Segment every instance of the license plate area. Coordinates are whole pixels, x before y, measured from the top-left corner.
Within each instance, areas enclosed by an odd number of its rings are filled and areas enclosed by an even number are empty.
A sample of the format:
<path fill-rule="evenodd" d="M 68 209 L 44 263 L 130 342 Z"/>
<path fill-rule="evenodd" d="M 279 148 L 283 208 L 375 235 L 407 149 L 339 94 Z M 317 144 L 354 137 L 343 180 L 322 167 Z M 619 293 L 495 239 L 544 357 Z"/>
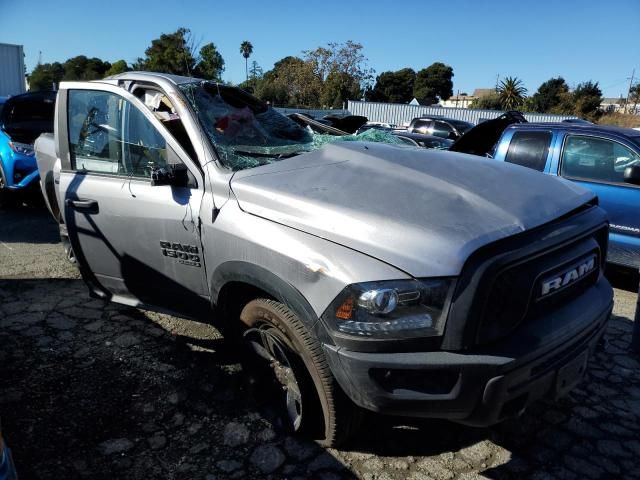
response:
<path fill-rule="evenodd" d="M 589 353 L 587 349 L 575 358 L 563 366 L 558 369 L 556 379 L 556 389 L 555 387 L 556 398 L 564 396 L 577 385 L 585 374 Z"/>

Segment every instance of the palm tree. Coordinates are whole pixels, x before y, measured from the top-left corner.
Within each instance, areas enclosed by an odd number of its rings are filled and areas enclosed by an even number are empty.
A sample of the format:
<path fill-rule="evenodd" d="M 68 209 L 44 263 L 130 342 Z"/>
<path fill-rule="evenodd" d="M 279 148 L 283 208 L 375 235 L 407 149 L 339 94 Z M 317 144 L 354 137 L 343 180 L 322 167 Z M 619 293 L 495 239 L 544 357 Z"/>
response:
<path fill-rule="evenodd" d="M 246 80 L 248 81 L 248 59 L 253 52 L 253 47 L 250 41 L 243 41 L 240 46 L 240 53 L 242 54 L 245 59 Z"/>
<path fill-rule="evenodd" d="M 508 110 L 514 109 L 523 104 L 527 90 L 523 85 L 522 81 L 516 77 L 507 77 L 501 81 L 497 91 L 503 109 Z"/>

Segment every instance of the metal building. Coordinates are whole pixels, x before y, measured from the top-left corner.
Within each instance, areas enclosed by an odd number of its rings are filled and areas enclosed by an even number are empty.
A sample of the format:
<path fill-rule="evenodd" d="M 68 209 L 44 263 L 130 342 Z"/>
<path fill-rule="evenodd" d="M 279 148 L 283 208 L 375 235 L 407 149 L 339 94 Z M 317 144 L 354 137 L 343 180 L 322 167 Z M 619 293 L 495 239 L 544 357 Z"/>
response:
<path fill-rule="evenodd" d="M 461 108 L 433 107 L 405 104 L 397 104 L 354 101 L 349 100 L 348 105 L 348 110 L 351 114 L 365 116 L 371 121 L 390 123 L 400 126 L 407 124 L 414 118 L 422 116 L 445 117 L 469 122 L 475 124 L 500 116 L 505 111 L 487 110 L 481 110 Z M 558 122 L 565 119 L 576 118 L 575 116 L 570 116 L 536 113 L 524 113 L 525 118 L 530 122 Z"/>
<path fill-rule="evenodd" d="M 23 45 L 16 45 L 0 43 L 0 96 L 7 96 L 20 94 L 26 92 L 25 77 L 25 71 Z"/>

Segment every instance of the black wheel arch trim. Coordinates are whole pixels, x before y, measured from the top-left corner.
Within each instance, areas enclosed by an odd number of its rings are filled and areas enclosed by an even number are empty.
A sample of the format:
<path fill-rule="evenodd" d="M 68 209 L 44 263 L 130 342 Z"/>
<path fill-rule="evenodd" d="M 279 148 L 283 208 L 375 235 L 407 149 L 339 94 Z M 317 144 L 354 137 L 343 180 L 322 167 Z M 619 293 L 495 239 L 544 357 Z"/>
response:
<path fill-rule="evenodd" d="M 219 295 L 225 285 L 234 282 L 244 283 L 264 291 L 278 301 L 286 305 L 295 312 L 312 332 L 318 333 L 316 329 L 321 323 L 318 316 L 310 304 L 301 292 L 291 284 L 274 273 L 263 267 L 243 261 L 229 261 L 220 264 L 212 274 L 210 285 L 211 299 L 214 308 L 218 303 Z"/>

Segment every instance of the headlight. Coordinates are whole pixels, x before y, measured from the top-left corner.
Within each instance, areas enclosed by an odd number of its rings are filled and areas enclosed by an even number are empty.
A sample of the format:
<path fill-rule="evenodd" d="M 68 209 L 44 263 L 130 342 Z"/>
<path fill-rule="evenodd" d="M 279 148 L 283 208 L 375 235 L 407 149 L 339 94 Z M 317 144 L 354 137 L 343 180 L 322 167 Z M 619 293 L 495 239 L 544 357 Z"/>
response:
<path fill-rule="evenodd" d="M 322 317 L 334 331 L 350 336 L 397 339 L 419 337 L 429 337 L 442 335 L 454 282 L 451 278 L 371 282 L 350 285 L 344 289 L 326 310 Z"/>
<path fill-rule="evenodd" d="M 32 145 L 16 142 L 10 142 L 9 145 L 12 150 L 17 153 L 25 155 L 30 156 L 34 155 L 34 150 Z"/>

